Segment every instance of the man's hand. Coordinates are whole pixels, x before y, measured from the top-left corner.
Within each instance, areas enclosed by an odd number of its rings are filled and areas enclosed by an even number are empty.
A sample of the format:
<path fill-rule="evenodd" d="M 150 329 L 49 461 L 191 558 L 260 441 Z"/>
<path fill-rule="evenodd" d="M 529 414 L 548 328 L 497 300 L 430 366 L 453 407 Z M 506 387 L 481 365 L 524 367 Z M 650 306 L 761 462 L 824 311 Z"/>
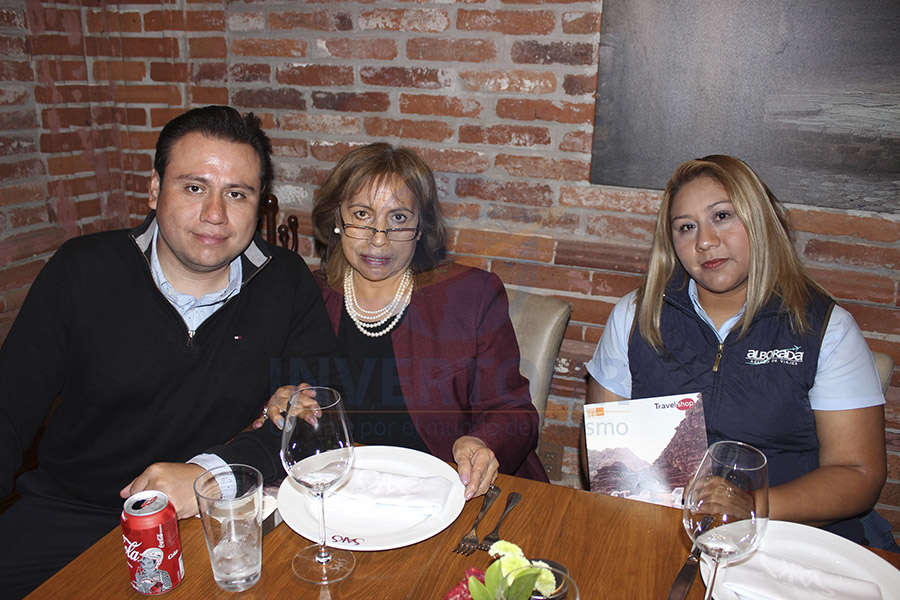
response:
<path fill-rule="evenodd" d="M 476 496 L 485 494 L 497 476 L 499 464 L 492 450 L 481 440 L 473 436 L 462 436 L 454 442 L 452 451 L 454 460 L 457 464 L 460 480 L 465 486 L 465 499 L 468 500 Z"/>
<path fill-rule="evenodd" d="M 193 516 L 199 512 L 193 488 L 194 480 L 206 471 L 203 467 L 190 463 L 154 463 L 120 491 L 120 496 L 124 499 L 138 492 L 148 489 L 161 491 L 167 494 L 176 511 L 177 517 L 181 519 Z"/>

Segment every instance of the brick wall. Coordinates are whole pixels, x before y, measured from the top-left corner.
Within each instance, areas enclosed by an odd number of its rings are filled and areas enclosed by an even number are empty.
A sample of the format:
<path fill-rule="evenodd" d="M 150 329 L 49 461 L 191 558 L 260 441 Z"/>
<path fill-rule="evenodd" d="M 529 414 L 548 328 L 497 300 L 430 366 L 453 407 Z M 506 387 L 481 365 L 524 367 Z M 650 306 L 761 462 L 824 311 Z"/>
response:
<path fill-rule="evenodd" d="M 648 251 L 659 191 L 590 186 L 588 179 L 601 2 L 521 0 L 356 2 L 137 0 L 133 2 L 0 0 L 0 301 L 0 337 L 4 336 L 36 271 L 66 237 L 121 225 L 142 216 L 153 145 L 160 125 L 189 106 L 226 102 L 261 115 L 275 143 L 280 214 L 297 213 L 306 235 L 312 195 L 328 169 L 349 147 L 379 139 L 416 148 L 436 170 L 444 206 L 453 228 L 452 249 L 458 260 L 494 271 L 509 285 L 558 296 L 573 305 L 572 319 L 559 357 L 540 450 L 554 481 L 578 486 L 576 443 L 585 388 L 583 362 L 590 356 L 614 301 L 638 284 Z M 857 319 L 872 347 L 900 360 L 900 247 L 900 215 L 791 207 L 798 248 L 815 276 L 838 297 Z M 900 532 L 900 370 L 895 370 L 886 413 L 890 475 L 879 506 Z M 299 251 L 309 258 L 312 244 L 306 236 Z"/>

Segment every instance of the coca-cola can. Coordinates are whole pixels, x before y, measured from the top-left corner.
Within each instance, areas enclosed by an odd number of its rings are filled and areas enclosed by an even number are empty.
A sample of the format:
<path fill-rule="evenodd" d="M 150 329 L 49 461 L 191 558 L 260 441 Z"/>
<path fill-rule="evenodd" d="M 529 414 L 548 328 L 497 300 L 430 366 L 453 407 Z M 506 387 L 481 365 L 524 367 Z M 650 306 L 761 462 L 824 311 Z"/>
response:
<path fill-rule="evenodd" d="M 174 588 L 182 581 L 184 573 L 183 561 L 176 512 L 167 495 L 161 491 L 145 490 L 129 497 L 125 502 L 121 520 L 124 550 L 130 573 L 131 586 L 140 593 L 151 595 L 161 594 Z"/>

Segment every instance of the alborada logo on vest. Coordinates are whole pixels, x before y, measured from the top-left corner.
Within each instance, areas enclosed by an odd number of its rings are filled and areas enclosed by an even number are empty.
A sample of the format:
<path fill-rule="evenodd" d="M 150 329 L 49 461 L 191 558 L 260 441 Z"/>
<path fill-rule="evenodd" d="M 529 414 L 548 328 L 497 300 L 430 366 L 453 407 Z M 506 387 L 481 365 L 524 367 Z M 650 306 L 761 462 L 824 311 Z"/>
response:
<path fill-rule="evenodd" d="M 760 365 L 774 363 L 780 363 L 788 365 L 800 365 L 803 361 L 804 352 L 796 345 L 790 348 L 782 349 L 762 350 L 748 349 L 746 357 L 746 364 L 753 365 Z"/>

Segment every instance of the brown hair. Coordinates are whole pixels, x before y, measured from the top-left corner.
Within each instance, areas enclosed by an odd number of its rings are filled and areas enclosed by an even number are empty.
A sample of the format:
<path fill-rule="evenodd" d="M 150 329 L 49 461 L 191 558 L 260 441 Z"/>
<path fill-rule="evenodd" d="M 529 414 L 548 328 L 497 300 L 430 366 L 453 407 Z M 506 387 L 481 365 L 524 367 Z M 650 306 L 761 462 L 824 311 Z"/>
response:
<path fill-rule="evenodd" d="M 341 203 L 351 198 L 370 183 L 375 186 L 390 185 L 400 180 L 413 195 L 418 213 L 420 237 L 417 241 L 411 265 L 413 271 L 419 273 L 433 268 L 446 258 L 446 228 L 442 214 L 433 173 L 426 163 L 412 149 L 396 148 L 387 143 L 374 143 L 352 150 L 344 155 L 331 171 L 317 194 L 312 213 L 316 252 L 322 261 L 330 284 L 335 286 L 342 276 L 347 264 L 340 242 L 340 235 L 335 232 Z"/>
<path fill-rule="evenodd" d="M 673 245 L 670 219 L 672 201 L 684 185 L 700 177 L 710 177 L 722 185 L 748 235 L 750 250 L 750 259 L 745 310 L 740 322 L 740 335 L 744 335 L 756 314 L 775 293 L 781 300 L 781 310 L 787 314 L 795 331 L 799 333 L 807 328 L 806 307 L 811 290 L 828 294 L 806 275 L 791 239 L 791 231 L 782 205 L 754 171 L 744 161 L 725 155 L 712 155 L 688 161 L 678 166 L 667 184 L 658 215 L 647 273 L 637 293 L 638 323 L 640 334 L 655 348 L 660 349 L 663 345 L 660 329 L 660 319 L 666 286 L 680 264 Z M 687 285 L 688 277 L 686 273 L 682 285 Z"/>

